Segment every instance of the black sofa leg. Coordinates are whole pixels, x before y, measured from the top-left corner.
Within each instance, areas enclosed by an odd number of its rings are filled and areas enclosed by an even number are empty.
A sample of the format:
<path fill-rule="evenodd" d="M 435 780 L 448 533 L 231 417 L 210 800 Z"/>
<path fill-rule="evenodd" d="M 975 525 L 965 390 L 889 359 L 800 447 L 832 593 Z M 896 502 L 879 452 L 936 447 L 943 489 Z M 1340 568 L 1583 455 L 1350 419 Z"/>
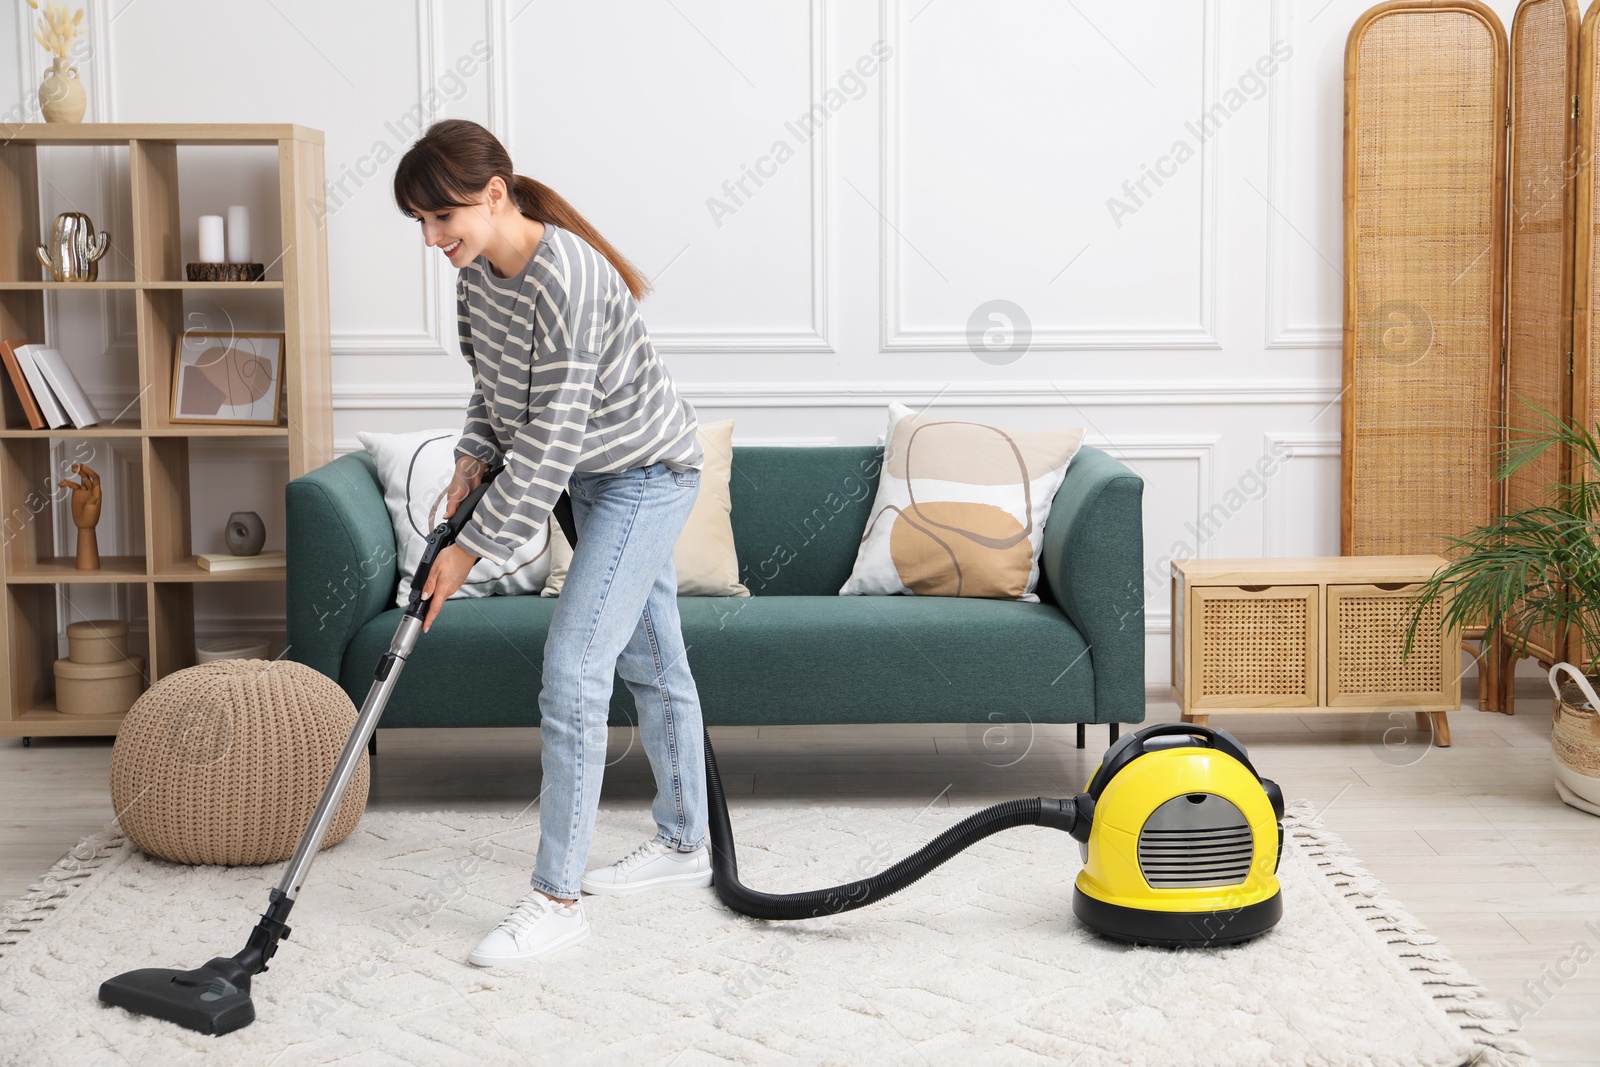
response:
<path fill-rule="evenodd" d="M 1085 749 L 1085 739 L 1086 729 L 1085 724 L 1080 723 L 1076 725 L 1076 747 L 1079 749 Z"/>
<path fill-rule="evenodd" d="M 1118 740 L 1120 732 L 1120 724 L 1114 722 L 1109 725 L 1109 739 L 1112 744 Z"/>
<path fill-rule="evenodd" d="M 375 730 L 369 737 L 367 748 L 369 756 L 375 756 L 377 751 L 377 742 Z"/>

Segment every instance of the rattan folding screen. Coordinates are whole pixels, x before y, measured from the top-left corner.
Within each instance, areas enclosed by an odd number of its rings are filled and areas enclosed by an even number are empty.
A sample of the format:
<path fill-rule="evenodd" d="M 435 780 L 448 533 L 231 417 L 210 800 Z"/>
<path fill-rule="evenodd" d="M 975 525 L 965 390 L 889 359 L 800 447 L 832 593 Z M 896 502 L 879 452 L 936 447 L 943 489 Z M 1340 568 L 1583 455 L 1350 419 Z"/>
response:
<path fill-rule="evenodd" d="M 1506 428 L 1533 428 L 1536 418 L 1529 404 L 1592 424 L 1597 408 L 1586 387 L 1589 345 L 1584 309 L 1600 275 L 1586 264 L 1593 255 L 1592 205 L 1579 186 L 1593 181 L 1596 3 L 1580 26 L 1575 0 L 1524 0 L 1515 11 L 1509 40 L 1496 13 L 1476 0 L 1398 0 L 1376 6 L 1357 19 L 1347 42 L 1345 155 L 1346 271 L 1341 539 L 1343 554 L 1453 553 L 1446 542 L 1510 509 L 1546 501 L 1549 487 L 1567 474 L 1569 459 L 1553 450 L 1503 483 L 1494 479 L 1494 462 Z M 1512 665 L 1503 642 L 1481 657 L 1480 707 L 1510 711 Z M 1529 651 L 1546 664 L 1568 657 L 1549 633 L 1534 633 Z M 1464 636 L 1486 638 L 1482 620 Z"/>
<path fill-rule="evenodd" d="M 1577 129 L 1580 23 L 1576 0 L 1527 0 L 1513 15 L 1510 43 L 1508 276 L 1507 285 L 1505 424 L 1517 432 L 1538 428 L 1532 405 L 1568 417 L 1574 414 L 1571 380 L 1575 227 L 1573 166 Z M 1569 459 L 1553 448 L 1505 480 L 1503 504 L 1508 511 L 1551 502 L 1549 488 L 1566 476 Z M 1566 657 L 1556 654 L 1556 634 L 1539 629 L 1530 634 L 1529 651 L 1548 666 Z M 1504 646 L 1498 675 L 1502 688 L 1495 705 L 1498 710 L 1511 711 L 1513 665 Z"/>
<path fill-rule="evenodd" d="M 1595 303 L 1600 297 L 1600 241 L 1596 241 L 1600 217 L 1600 196 L 1596 196 L 1600 173 L 1594 156 L 1600 146 L 1600 52 L 1600 0 L 1589 8 L 1582 22 L 1577 61 L 1577 91 L 1573 109 L 1578 132 L 1572 165 L 1565 170 L 1575 190 L 1572 317 L 1569 362 L 1569 389 L 1573 414 L 1584 419 L 1584 426 L 1593 431 L 1600 414 L 1600 339 L 1596 335 Z M 1562 658 L 1577 665 L 1589 662 L 1596 653 L 1575 636 Z M 1509 685 L 1506 696 L 1506 711 L 1511 709 Z"/>

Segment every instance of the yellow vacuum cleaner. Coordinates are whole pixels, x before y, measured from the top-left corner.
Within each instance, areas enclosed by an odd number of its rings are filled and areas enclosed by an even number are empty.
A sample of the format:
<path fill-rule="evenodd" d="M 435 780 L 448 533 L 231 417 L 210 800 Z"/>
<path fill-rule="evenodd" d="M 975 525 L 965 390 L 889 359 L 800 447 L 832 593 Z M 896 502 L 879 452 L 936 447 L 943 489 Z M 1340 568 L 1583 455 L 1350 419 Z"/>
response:
<path fill-rule="evenodd" d="M 1283 845 L 1281 789 L 1255 771 L 1242 746 L 1225 731 L 1186 722 L 1147 726 L 1120 739 L 1109 749 L 1082 794 L 1073 797 L 1008 800 L 970 815 L 919 850 L 867 879 L 819 890 L 772 895 L 739 883 L 733 837 L 709 736 L 705 737 L 713 884 L 719 898 L 733 910 L 759 919 L 802 919 L 866 906 L 905 887 L 980 839 L 1017 825 L 1048 825 L 1065 831 L 1080 842 L 1084 863 L 1073 892 L 1073 911 L 1082 923 L 1106 936 L 1139 944 L 1185 947 L 1226 945 L 1254 938 L 1275 926 L 1283 911 L 1276 872 Z"/>
<path fill-rule="evenodd" d="M 1085 792 L 1093 805 L 1092 830 L 1080 845 L 1085 863 L 1075 882 L 1073 909 L 1082 922 L 1110 936 L 1139 943 L 1164 945 L 1227 944 L 1254 937 L 1275 925 L 1281 916 L 1281 896 L 1276 872 L 1283 846 L 1283 797 L 1276 783 L 1260 778 L 1238 742 L 1224 731 L 1185 723 L 1166 723 L 1135 732 L 1111 746 Z"/>

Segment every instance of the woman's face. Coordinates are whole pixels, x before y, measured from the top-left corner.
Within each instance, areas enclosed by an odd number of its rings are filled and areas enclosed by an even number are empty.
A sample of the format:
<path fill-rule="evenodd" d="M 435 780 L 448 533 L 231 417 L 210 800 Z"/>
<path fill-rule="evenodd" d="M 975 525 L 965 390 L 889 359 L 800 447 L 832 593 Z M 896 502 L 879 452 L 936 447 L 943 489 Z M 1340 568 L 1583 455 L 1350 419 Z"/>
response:
<path fill-rule="evenodd" d="M 449 207 L 437 212 L 413 209 L 421 227 L 426 247 L 438 247 L 455 267 L 467 264 L 484 251 L 496 235 L 491 208 L 496 199 L 494 193 L 500 182 L 497 178 L 492 180 L 484 198 L 469 207 Z"/>

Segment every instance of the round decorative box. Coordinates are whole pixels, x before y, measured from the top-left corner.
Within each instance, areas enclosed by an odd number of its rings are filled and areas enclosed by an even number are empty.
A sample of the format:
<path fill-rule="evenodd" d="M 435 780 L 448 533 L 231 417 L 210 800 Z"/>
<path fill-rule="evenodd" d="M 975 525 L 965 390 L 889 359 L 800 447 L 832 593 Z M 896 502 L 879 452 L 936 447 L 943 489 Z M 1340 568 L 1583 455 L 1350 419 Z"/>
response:
<path fill-rule="evenodd" d="M 197 665 L 228 659 L 268 659 L 269 644 L 266 640 L 247 637 L 221 637 L 201 640 L 196 642 L 196 653 Z"/>
<path fill-rule="evenodd" d="M 127 655 L 128 623 L 121 620 L 86 620 L 68 624 L 66 628 L 69 649 L 68 658 L 74 664 L 126 663 Z"/>
<path fill-rule="evenodd" d="M 69 659 L 56 659 L 54 667 L 56 686 L 56 709 L 63 714 L 92 715 L 116 714 L 128 711 L 144 691 L 144 656 L 131 656 L 111 662 L 79 662 Z"/>

